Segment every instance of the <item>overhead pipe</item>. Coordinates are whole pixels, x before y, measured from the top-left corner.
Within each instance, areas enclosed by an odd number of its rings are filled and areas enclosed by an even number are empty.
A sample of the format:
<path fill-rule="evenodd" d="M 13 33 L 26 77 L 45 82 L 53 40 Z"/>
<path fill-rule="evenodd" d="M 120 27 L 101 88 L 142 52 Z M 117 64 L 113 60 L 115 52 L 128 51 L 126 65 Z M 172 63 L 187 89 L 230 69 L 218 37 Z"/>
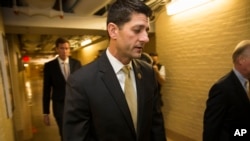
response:
<path fill-rule="evenodd" d="M 79 0 L 67 0 L 64 2 L 63 11 L 69 12 L 73 12 L 74 7 L 79 3 Z"/>
<path fill-rule="evenodd" d="M 28 1 L 27 0 L 28 4 L 28 7 L 18 6 L 17 7 L 17 3 L 16 0 L 13 0 L 13 7 L 14 13 L 18 15 L 20 13 L 22 13 L 30 16 L 37 15 L 44 15 L 49 17 L 53 17 L 58 16 L 62 19 L 64 14 L 63 15 L 62 4 L 62 0 L 59 0 L 59 4 L 60 10 L 61 11 L 55 10 L 52 8 L 53 4 L 50 8 L 39 8 L 33 5 Z M 38 1 L 36 0 L 35 0 L 36 2 Z M 55 2 L 54 3 L 55 5 Z"/>

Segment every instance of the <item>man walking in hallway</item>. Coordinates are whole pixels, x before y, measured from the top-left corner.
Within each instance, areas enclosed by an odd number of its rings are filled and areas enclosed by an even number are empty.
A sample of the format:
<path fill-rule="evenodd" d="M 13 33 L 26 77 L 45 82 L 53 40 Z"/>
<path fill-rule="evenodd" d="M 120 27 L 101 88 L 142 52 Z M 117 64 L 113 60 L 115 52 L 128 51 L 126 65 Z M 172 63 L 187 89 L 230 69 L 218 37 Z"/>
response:
<path fill-rule="evenodd" d="M 250 102 L 249 91 L 250 69 L 250 40 L 246 40 L 239 42 L 233 53 L 232 58 L 234 66 L 232 70 L 227 74 L 217 81 L 211 88 L 209 92 L 209 96 L 206 105 L 206 109 L 204 115 L 204 120 L 203 141 L 250 141 Z M 242 128 L 246 130 L 245 134 L 240 133 Z"/>
<path fill-rule="evenodd" d="M 157 83 L 153 68 L 147 63 L 139 59 L 143 50 L 144 46 L 149 40 L 148 34 L 149 28 L 149 18 L 152 13 L 151 9 L 141 1 L 137 0 L 118 0 L 110 6 L 107 18 L 107 30 L 110 37 L 108 47 L 95 61 L 83 67 L 69 77 L 66 90 L 63 132 L 64 141 L 166 141 L 163 117 L 162 112 L 157 110 L 156 103 L 159 98 Z"/>
<path fill-rule="evenodd" d="M 69 58 L 70 52 L 70 45 L 69 41 L 63 38 L 58 38 L 55 43 L 57 54 L 58 52 L 58 57 L 55 59 L 49 62 L 45 63 L 44 67 L 44 71 L 43 92 L 43 107 L 44 121 L 45 125 L 49 126 L 50 124 L 50 120 L 49 116 L 50 112 L 50 102 L 52 99 L 52 104 L 53 114 L 54 116 L 59 129 L 59 132 L 62 139 L 62 122 L 64 106 L 65 90 L 66 83 L 68 76 L 81 67 L 81 63 L 77 60 L 70 57 Z"/>

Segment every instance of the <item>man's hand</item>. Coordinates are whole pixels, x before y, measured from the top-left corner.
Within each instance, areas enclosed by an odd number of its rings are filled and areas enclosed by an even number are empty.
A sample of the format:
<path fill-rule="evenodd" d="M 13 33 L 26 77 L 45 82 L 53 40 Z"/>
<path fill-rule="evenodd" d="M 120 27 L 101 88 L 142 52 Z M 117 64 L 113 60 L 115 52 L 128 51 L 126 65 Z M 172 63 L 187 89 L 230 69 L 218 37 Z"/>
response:
<path fill-rule="evenodd" d="M 45 115 L 44 116 L 44 124 L 48 126 L 50 126 L 50 119 L 48 114 L 47 114 Z"/>
<path fill-rule="evenodd" d="M 162 85 L 165 83 L 165 78 L 162 76 L 161 75 L 157 66 L 158 65 L 153 65 L 153 68 L 155 72 L 156 78 L 159 84 Z"/>
<path fill-rule="evenodd" d="M 156 73 L 160 73 L 159 72 L 157 65 L 153 65 L 153 68 Z"/>

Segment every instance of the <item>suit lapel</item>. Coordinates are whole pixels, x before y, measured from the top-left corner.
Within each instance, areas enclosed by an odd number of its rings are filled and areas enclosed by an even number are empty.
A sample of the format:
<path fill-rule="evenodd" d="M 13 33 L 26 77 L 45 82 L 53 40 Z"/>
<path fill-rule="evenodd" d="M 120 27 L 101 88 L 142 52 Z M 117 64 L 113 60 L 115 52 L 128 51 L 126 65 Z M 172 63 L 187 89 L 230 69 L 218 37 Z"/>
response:
<path fill-rule="evenodd" d="M 130 113 L 130 111 L 126 102 L 125 96 L 122 90 L 116 75 L 106 55 L 106 53 L 103 53 L 103 55 L 99 57 L 100 71 L 103 74 L 102 79 L 107 88 L 110 92 L 111 96 L 113 97 L 123 116 L 126 121 L 131 129 L 134 133 L 135 135 L 135 132 L 132 119 Z"/>
<path fill-rule="evenodd" d="M 73 74 L 71 73 L 75 70 L 73 70 L 74 68 L 72 58 L 71 60 L 69 56 L 69 60 L 70 70 L 70 74 Z"/>
<path fill-rule="evenodd" d="M 70 57 L 69 56 L 69 60 L 70 70 L 70 74 L 71 74 L 77 69 L 79 68 L 76 68 L 76 62 Z"/>
<path fill-rule="evenodd" d="M 138 110 L 137 109 L 138 113 L 138 116 L 137 120 L 138 118 L 137 125 L 138 129 L 137 133 L 140 133 L 140 127 L 139 129 L 142 117 L 140 116 L 142 116 L 144 111 L 143 112 L 144 107 L 143 109 L 144 101 L 145 101 L 144 98 L 145 98 L 144 96 L 143 81 L 143 74 L 141 70 L 140 65 L 135 61 L 132 62 L 133 66 L 134 72 L 136 83 L 137 94 Z"/>
<path fill-rule="evenodd" d="M 54 75 L 56 75 L 63 79 L 64 80 L 65 80 L 64 75 L 61 69 L 60 64 L 58 60 L 58 59 L 57 57 L 54 61 L 55 68 L 55 72 L 59 72 Z"/>

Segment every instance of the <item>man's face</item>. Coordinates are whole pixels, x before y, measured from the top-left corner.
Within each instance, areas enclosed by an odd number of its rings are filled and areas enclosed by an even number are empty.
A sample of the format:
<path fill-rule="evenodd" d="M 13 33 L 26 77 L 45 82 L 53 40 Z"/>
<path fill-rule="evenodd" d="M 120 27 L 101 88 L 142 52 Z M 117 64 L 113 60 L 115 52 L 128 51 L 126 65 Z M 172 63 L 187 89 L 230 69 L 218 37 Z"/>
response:
<path fill-rule="evenodd" d="M 68 43 L 62 43 L 64 44 L 59 44 L 57 48 L 56 46 L 56 50 L 59 56 L 62 60 L 65 60 L 70 54 L 70 47 Z"/>
<path fill-rule="evenodd" d="M 117 51 L 118 56 L 122 58 L 132 59 L 135 58 L 140 58 L 141 54 L 145 44 L 146 43 L 149 41 L 148 35 L 149 27 L 149 19 L 143 14 L 137 13 L 135 13 L 131 15 L 131 19 L 130 21 L 126 23 L 121 27 L 117 31 L 116 45 Z"/>
<path fill-rule="evenodd" d="M 158 62 L 158 56 L 151 56 L 151 57 L 153 61 L 153 65 L 157 64 Z"/>
<path fill-rule="evenodd" d="M 250 79 L 250 56 L 246 56 L 244 59 L 243 63 L 242 64 L 243 67 L 247 75 L 248 79 Z"/>

